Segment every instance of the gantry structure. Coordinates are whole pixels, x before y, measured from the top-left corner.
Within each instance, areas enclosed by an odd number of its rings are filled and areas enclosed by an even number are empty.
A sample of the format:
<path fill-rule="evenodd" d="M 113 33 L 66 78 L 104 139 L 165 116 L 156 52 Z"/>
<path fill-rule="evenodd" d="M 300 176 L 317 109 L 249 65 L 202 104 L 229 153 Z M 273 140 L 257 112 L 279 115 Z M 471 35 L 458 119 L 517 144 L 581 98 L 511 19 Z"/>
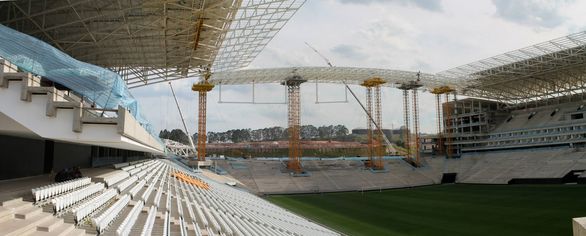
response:
<path fill-rule="evenodd" d="M 412 92 L 414 97 L 414 103 L 405 105 L 407 112 L 410 106 L 418 106 L 417 94 L 418 90 L 426 89 L 430 90 L 443 85 L 441 81 L 436 80 L 432 74 L 397 70 L 368 68 L 342 67 L 293 67 L 289 68 L 275 68 L 243 70 L 214 73 L 209 82 L 216 85 L 234 85 L 268 83 L 283 83 L 290 78 L 299 78 L 312 83 L 333 83 L 365 86 L 367 98 L 364 108 L 367 116 L 368 138 L 368 153 L 369 159 L 365 163 L 365 167 L 376 172 L 385 170 L 383 159 L 386 149 L 383 141 L 389 142 L 381 131 L 382 123 L 382 109 L 380 92 L 382 87 L 390 87 L 403 89 L 408 92 Z M 289 163 L 297 163 L 298 159 L 297 151 L 296 140 L 291 140 L 289 144 L 295 146 L 290 148 L 290 158 Z M 414 156 L 407 155 L 407 160 L 415 166 L 420 166 L 418 155 Z M 290 108 L 288 118 L 299 116 L 298 110 Z M 288 105 L 295 104 L 290 98 L 300 99 L 296 96 L 289 95 Z M 414 115 L 415 123 L 418 124 L 418 116 Z M 299 171 L 295 168 L 289 167 L 294 173 Z M 298 138 L 298 134 L 290 137 Z M 417 153 L 408 149 L 410 153 Z M 407 133 L 407 138 L 412 133 Z M 414 134 L 417 140 L 418 134 Z M 290 122 L 290 133 L 292 131 Z M 406 117 L 410 117 L 407 113 Z"/>
<path fill-rule="evenodd" d="M 215 72 L 241 68 L 248 65 L 303 4 L 306 0 L 190 0 L 172 1 L 150 0 L 59 0 L 45 1 L 17 0 L 15 1 L 0 1 L 0 24 L 7 26 L 43 40 L 76 59 L 110 69 L 121 74 L 130 88 L 139 87 L 173 80 L 199 76 L 202 69 L 210 66 Z"/>

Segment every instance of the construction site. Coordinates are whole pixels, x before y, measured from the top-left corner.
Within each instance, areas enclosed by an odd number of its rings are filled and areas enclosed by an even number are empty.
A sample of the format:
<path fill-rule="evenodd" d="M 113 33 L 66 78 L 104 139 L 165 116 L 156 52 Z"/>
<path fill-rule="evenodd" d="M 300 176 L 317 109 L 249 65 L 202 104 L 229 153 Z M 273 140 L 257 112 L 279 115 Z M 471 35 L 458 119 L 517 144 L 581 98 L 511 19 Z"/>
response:
<path fill-rule="evenodd" d="M 582 198 L 586 181 L 586 30 L 577 32 L 473 62 L 437 72 L 403 69 L 336 66 L 322 52 L 305 41 L 304 45 L 323 65 L 262 68 L 248 66 L 307 1 L 293 0 L 94 1 L 80 0 L 34 1 L 0 1 L 0 142 L 3 159 L 0 168 L 0 235 L 426 235 L 573 235 L 586 236 L 586 206 Z M 210 143 L 210 125 L 219 123 L 210 107 L 229 103 L 255 105 L 283 105 L 286 140 L 233 143 Z M 351 103 L 360 109 L 354 116 L 364 125 L 362 141 L 302 140 L 302 125 L 306 125 L 302 90 L 315 86 L 316 103 Z M 131 91 L 154 87 L 169 90 L 187 141 L 161 139 Z M 260 101 L 254 96 L 260 85 L 274 85 L 284 89 L 286 101 Z M 250 87 L 251 101 L 222 101 L 221 89 L 232 86 Z M 319 101 L 318 85 L 336 85 L 343 88 L 345 101 Z M 191 124 L 180 101 L 183 90 L 195 96 L 189 103 L 197 117 Z M 400 143 L 386 124 L 393 118 L 401 119 Z M 401 95 L 400 106 L 393 108 L 383 94 L 390 91 Z M 191 79 L 189 88 L 174 86 L 180 79 Z M 218 104 L 211 103 L 208 95 L 219 92 Z M 283 158 L 262 154 L 285 152 Z M 167 120 L 171 112 L 155 112 Z M 392 110 L 392 117 L 383 116 L 386 109 Z M 242 151 L 259 150 L 254 156 Z M 433 132 L 422 133 L 431 124 Z M 435 117 L 421 117 L 431 111 Z"/>

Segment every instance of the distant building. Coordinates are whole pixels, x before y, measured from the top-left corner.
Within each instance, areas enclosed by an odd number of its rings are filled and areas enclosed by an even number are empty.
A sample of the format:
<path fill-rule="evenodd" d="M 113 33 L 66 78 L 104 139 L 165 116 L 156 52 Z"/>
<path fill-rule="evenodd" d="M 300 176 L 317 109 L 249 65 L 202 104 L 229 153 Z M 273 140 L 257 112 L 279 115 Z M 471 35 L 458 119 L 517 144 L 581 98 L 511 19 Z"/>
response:
<path fill-rule="evenodd" d="M 437 136 L 435 135 L 422 135 L 419 140 L 420 140 L 420 151 L 421 153 L 430 154 L 434 153 L 435 148 L 436 150 Z"/>

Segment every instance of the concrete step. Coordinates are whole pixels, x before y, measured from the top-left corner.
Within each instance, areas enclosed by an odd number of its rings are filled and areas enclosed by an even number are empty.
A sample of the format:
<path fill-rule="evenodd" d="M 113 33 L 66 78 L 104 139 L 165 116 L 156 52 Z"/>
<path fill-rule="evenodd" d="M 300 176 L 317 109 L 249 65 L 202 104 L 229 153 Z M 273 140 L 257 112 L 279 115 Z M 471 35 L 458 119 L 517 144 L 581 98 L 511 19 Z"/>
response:
<path fill-rule="evenodd" d="M 15 213 L 15 218 L 22 219 L 27 219 L 36 215 L 37 215 L 42 212 L 42 209 L 38 207 L 31 205 L 29 207 L 19 210 L 16 212 Z"/>
<path fill-rule="evenodd" d="M 85 116 L 82 118 L 82 122 L 85 124 L 117 124 L 118 122 L 118 118 L 104 117 L 85 117 Z"/>
<path fill-rule="evenodd" d="M 9 209 L 5 207 L 1 206 L 0 207 L 0 222 L 1 222 L 5 220 L 12 219 L 13 217 L 13 212 Z"/>
<path fill-rule="evenodd" d="M 29 73 L 25 72 L 8 72 L 3 74 L 4 78 L 8 80 L 21 80 L 28 77 L 29 75 Z"/>
<path fill-rule="evenodd" d="M 79 229 L 73 229 L 72 231 L 64 235 L 65 236 L 83 236 L 88 235 L 85 230 Z"/>
<path fill-rule="evenodd" d="M 37 231 L 51 232 L 52 231 L 56 228 L 62 224 L 64 224 L 64 220 L 60 218 L 54 217 L 53 218 L 47 221 L 43 222 L 37 226 Z"/>
<path fill-rule="evenodd" d="M 17 198 L 2 202 L 0 205 L 6 207 L 10 207 L 16 205 L 21 205 L 23 202 L 22 196 L 21 198 Z"/>
<path fill-rule="evenodd" d="M 12 212 L 10 213 L 14 213 L 18 211 L 29 207 L 33 207 L 32 203 L 22 201 L 21 198 L 17 198 L 19 199 L 7 201 L 2 203 L 2 207 Z"/>
<path fill-rule="evenodd" d="M 52 87 L 48 87 L 32 86 L 28 86 L 27 89 L 28 92 L 34 94 L 46 94 L 54 90 L 54 88 Z"/>
<path fill-rule="evenodd" d="M 41 236 L 63 236 L 68 234 L 74 230 L 75 228 L 76 227 L 72 224 L 67 224 L 63 223 L 51 231 L 50 232 L 40 231 L 36 231 L 31 233 L 30 235 Z"/>
<path fill-rule="evenodd" d="M 46 213 L 41 213 L 26 219 L 13 219 L 0 223 L 0 235 L 9 236 L 17 236 L 24 235 L 32 231 L 36 231 L 36 227 L 39 223 L 47 220 L 54 216 L 52 214 Z"/>
<path fill-rule="evenodd" d="M 53 106 L 57 108 L 68 109 L 69 109 L 80 106 L 79 105 L 79 103 L 75 102 L 65 101 L 53 101 Z"/>

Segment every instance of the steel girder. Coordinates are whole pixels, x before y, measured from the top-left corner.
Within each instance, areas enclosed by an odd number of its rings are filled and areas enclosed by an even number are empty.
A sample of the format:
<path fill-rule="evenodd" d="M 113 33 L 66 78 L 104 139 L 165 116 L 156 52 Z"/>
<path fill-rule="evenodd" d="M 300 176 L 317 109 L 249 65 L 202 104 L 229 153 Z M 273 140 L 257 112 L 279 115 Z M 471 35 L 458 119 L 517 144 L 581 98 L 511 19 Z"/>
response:
<path fill-rule="evenodd" d="M 340 83 L 345 82 L 348 84 L 361 84 L 364 80 L 376 77 L 380 78 L 386 82 L 383 86 L 395 87 L 417 80 L 417 72 L 369 68 L 341 67 L 292 67 L 290 68 L 279 68 L 255 69 L 214 73 L 209 83 L 227 85 L 259 83 L 279 83 L 292 76 L 300 76 L 308 81 L 322 83 Z M 442 81 L 436 80 L 432 74 L 421 73 L 421 78 L 420 83 L 426 88 L 430 89 L 442 85 Z"/>
<path fill-rule="evenodd" d="M 199 68 L 212 66 L 218 71 L 246 67 L 306 0 L 126 0 L 106 0 L 100 1 L 78 0 L 17 0 L 15 1 L 0 1 L 0 23 L 43 40 L 77 59 L 111 69 L 122 74 L 129 87 L 136 87 L 183 78 L 199 76 Z"/>
<path fill-rule="evenodd" d="M 529 103 L 546 103 L 550 100 L 561 97 L 570 96 L 576 93 L 583 93 L 586 80 L 586 31 L 584 31 L 496 56 L 461 66 L 435 74 L 437 80 L 445 81 L 454 85 L 459 90 L 459 94 L 502 102 L 512 106 L 525 105 Z"/>

